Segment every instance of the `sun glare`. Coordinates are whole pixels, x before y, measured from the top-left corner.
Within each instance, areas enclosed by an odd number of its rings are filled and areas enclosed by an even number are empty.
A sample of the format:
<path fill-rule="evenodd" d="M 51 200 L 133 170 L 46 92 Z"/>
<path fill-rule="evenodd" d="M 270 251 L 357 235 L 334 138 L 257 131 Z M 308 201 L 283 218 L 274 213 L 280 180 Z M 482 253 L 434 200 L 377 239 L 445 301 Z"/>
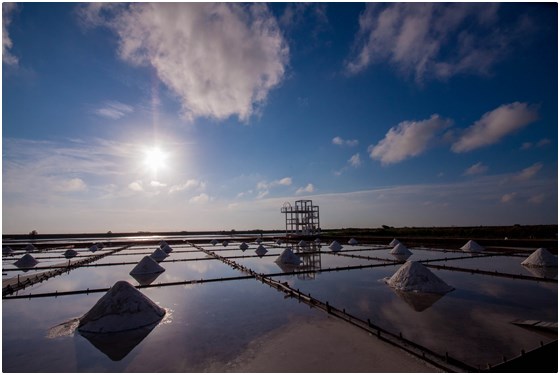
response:
<path fill-rule="evenodd" d="M 156 172 L 160 169 L 164 167 L 166 162 L 167 156 L 161 149 L 157 147 L 152 148 L 147 150 L 145 154 L 145 159 L 144 161 L 146 166 L 154 172 Z"/>

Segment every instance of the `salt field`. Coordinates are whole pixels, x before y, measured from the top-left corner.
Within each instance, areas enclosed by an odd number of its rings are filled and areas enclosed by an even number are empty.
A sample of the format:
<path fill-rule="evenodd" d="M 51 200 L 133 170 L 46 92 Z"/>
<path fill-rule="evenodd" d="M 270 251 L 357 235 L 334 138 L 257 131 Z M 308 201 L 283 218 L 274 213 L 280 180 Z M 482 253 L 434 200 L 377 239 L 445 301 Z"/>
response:
<path fill-rule="evenodd" d="M 294 238 L 278 244 L 279 234 L 268 234 L 263 237 L 239 234 L 234 236 L 153 236 L 64 239 L 33 242 L 37 249 L 25 249 L 29 242 L 3 240 L 3 372 L 223 372 L 284 371 L 317 372 L 408 372 L 475 371 L 495 366 L 557 340 L 557 331 L 539 330 L 513 325 L 515 320 L 558 322 L 557 265 L 528 266 L 520 264 L 536 249 L 514 249 L 498 252 L 474 246 L 475 251 L 409 246 L 405 243 L 364 243 L 358 238 L 306 238 L 305 244 Z M 540 258 L 554 262 L 558 257 L 539 251 Z M 33 257 L 37 263 L 14 264 L 24 257 Z M 117 320 L 126 316 L 126 324 Z M 66 253 L 71 248 L 77 255 Z"/>

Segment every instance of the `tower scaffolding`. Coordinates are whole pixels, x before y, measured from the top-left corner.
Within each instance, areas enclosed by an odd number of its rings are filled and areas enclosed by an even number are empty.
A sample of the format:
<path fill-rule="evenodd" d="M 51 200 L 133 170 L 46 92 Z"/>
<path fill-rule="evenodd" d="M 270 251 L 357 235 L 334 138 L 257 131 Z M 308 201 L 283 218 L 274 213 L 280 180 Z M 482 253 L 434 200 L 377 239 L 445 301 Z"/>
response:
<path fill-rule="evenodd" d="M 319 206 L 312 204 L 312 200 L 299 200 L 295 202 L 295 208 L 289 202 L 285 202 L 280 212 L 285 214 L 286 235 L 292 234 L 297 235 L 312 235 L 320 233 Z"/>

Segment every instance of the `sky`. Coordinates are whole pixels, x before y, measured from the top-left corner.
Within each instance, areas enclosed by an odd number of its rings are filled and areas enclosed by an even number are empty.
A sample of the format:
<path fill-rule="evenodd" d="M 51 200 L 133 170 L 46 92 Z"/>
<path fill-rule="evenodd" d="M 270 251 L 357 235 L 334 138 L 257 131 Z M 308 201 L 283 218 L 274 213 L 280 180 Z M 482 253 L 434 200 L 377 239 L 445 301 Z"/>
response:
<path fill-rule="evenodd" d="M 2 233 L 50 233 L 283 229 L 285 222 L 280 210 L 284 203 L 309 198 L 319 207 L 321 228 L 558 224 L 558 11 L 556 3 L 248 3 L 2 3 Z"/>

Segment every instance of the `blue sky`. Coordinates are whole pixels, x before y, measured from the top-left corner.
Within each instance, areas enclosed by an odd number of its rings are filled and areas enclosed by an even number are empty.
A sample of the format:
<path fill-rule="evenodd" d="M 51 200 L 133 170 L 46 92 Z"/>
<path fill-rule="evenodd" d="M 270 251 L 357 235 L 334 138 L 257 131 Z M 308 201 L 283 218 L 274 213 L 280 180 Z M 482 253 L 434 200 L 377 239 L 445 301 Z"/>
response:
<path fill-rule="evenodd" d="M 180 230 L 281 229 L 285 223 L 279 209 L 286 200 L 311 199 L 320 206 L 322 228 L 348 227 L 557 224 L 558 118 L 557 4 L 414 3 L 360 4 L 312 3 L 206 4 L 140 4 L 3 3 L 2 88 L 2 233 L 132 231 Z"/>

